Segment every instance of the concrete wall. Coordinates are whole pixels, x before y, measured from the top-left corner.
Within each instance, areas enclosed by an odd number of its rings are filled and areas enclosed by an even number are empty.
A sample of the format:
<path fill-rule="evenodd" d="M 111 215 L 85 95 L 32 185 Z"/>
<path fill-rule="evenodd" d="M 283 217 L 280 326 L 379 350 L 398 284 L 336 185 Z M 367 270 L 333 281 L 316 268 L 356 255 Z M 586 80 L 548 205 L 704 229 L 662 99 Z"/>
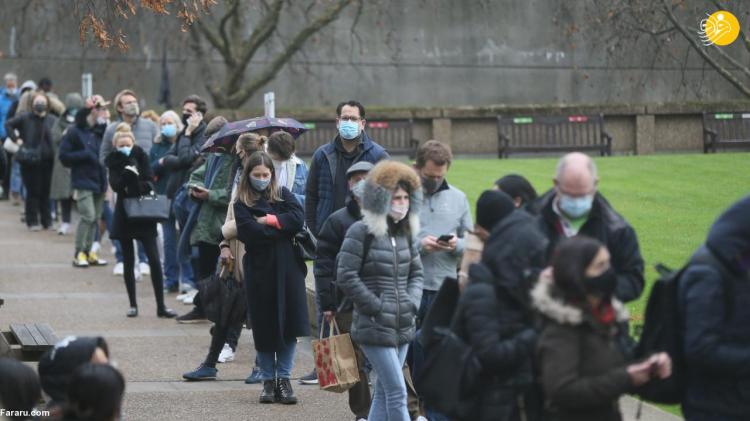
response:
<path fill-rule="evenodd" d="M 657 54 L 650 45 L 637 45 L 613 60 L 598 43 L 597 34 L 585 31 L 585 22 L 591 19 L 586 3 L 560 0 L 382 0 L 365 3 L 355 36 L 350 32 L 355 16 L 354 6 L 344 12 L 339 20 L 314 37 L 264 90 L 275 90 L 279 107 L 331 107 L 343 99 L 357 98 L 367 105 L 425 107 L 502 104 L 648 103 L 657 101 L 724 100 L 741 98 L 741 94 L 711 70 L 705 68 L 696 54 L 689 55 L 684 73 L 664 52 Z M 94 72 L 94 89 L 108 97 L 127 86 L 142 94 L 144 109 L 155 106 L 161 73 L 160 62 L 163 47 L 167 49 L 174 102 L 191 93 L 206 95 L 201 72 L 189 46 L 189 35 L 180 31 L 178 19 L 143 13 L 124 24 L 130 49 L 127 53 L 79 45 L 78 21 L 69 1 L 25 0 L 0 0 L 0 73 L 13 69 L 24 79 L 52 76 L 60 93 L 80 89 L 80 73 Z M 249 79 L 281 49 L 282 36 L 275 35 L 260 51 L 246 71 Z M 297 10 L 282 15 L 283 36 L 304 22 L 299 10 L 307 1 L 292 2 Z M 679 9 L 687 22 L 701 18 L 711 2 L 691 0 L 687 9 Z M 246 1 L 247 13 L 252 16 L 245 30 L 249 31 L 260 17 L 256 2 Z M 669 46 L 681 58 L 686 45 L 677 37 Z M 739 46 L 726 50 L 740 61 L 747 60 L 747 53 Z M 262 95 L 255 95 L 246 106 L 261 106 Z M 218 55 L 212 56 L 211 66 L 220 70 L 223 65 Z M 222 15 L 222 1 L 205 20 Z M 573 26 L 580 30 L 572 37 L 564 35 Z M 695 6 L 703 11 L 692 16 Z"/>

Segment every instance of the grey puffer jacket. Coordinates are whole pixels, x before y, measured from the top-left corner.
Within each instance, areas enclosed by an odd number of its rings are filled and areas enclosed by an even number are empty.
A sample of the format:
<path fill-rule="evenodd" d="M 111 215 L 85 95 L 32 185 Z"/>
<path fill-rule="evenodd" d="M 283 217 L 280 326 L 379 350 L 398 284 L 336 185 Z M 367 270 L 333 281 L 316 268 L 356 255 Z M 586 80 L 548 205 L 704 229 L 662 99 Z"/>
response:
<path fill-rule="evenodd" d="M 351 334 L 354 341 L 361 345 L 395 347 L 408 343 L 414 339 L 416 313 L 421 300 L 423 281 L 423 270 L 416 240 L 409 236 L 419 231 L 418 209 L 421 202 L 421 193 L 418 179 L 413 171 L 404 164 L 387 161 L 376 166 L 369 175 L 362 202 L 363 220 L 354 223 L 348 230 L 337 259 L 337 285 L 354 304 L 354 310 Z M 388 221 L 388 211 L 391 200 L 391 182 L 406 181 L 413 186 L 409 216 L 397 224 Z M 363 261 L 365 243 L 368 236 L 372 236 L 369 249 Z"/>

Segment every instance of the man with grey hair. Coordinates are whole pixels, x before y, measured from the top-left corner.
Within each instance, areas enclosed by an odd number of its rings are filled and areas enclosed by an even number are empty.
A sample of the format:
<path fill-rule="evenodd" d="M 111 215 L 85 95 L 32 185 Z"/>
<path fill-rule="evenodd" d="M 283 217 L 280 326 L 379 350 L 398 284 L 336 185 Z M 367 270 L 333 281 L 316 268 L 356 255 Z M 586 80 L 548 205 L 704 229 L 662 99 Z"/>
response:
<path fill-rule="evenodd" d="M 538 202 L 540 227 L 549 240 L 548 259 L 561 239 L 578 235 L 584 235 L 597 239 L 606 245 L 611 255 L 611 264 L 617 279 L 614 296 L 624 302 L 633 301 L 641 295 L 644 285 L 644 265 L 635 231 L 623 217 L 615 211 L 606 199 L 597 191 L 598 177 L 596 165 L 590 157 L 582 153 L 570 153 L 560 159 L 554 181 L 554 188 L 541 197 Z"/>

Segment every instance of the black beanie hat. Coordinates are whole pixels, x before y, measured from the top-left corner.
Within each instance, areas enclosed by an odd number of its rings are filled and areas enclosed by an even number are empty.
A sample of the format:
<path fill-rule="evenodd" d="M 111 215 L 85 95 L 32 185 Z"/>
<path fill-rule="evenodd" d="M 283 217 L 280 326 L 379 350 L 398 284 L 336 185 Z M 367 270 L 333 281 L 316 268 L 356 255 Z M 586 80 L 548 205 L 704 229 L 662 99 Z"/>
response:
<path fill-rule="evenodd" d="M 81 337 L 69 336 L 59 342 L 42 356 L 38 365 L 38 371 L 42 389 L 55 401 L 59 402 L 65 399 L 67 388 L 74 372 L 78 367 L 90 361 L 97 347 L 102 348 L 108 357 L 108 348 L 105 340 L 101 337 Z"/>
<path fill-rule="evenodd" d="M 486 190 L 481 195 L 477 201 L 476 207 L 477 219 L 477 224 L 488 231 L 492 231 L 493 227 L 504 218 L 512 213 L 515 208 L 514 200 L 506 193 L 496 190 Z"/>

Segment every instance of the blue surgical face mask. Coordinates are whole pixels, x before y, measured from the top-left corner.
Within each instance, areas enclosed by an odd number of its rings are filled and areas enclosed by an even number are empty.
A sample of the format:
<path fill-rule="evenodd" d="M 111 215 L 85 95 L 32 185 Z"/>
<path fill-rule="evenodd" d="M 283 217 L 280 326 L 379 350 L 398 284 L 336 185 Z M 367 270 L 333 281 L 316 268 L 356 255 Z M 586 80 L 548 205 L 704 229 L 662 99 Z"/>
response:
<path fill-rule="evenodd" d="M 594 195 L 589 195 L 578 197 L 569 196 L 561 193 L 559 196 L 559 200 L 558 205 L 560 210 L 566 215 L 574 219 L 582 217 L 588 214 L 592 207 Z"/>
<path fill-rule="evenodd" d="M 129 156 L 131 154 L 132 148 L 131 146 L 123 146 L 117 148 L 117 151 L 125 155 L 125 156 Z"/>
<path fill-rule="evenodd" d="M 271 183 L 271 179 L 261 179 L 250 176 L 250 179 L 252 187 L 257 191 L 262 192 L 266 190 L 270 184 Z"/>
<path fill-rule="evenodd" d="M 166 124 L 161 126 L 161 134 L 166 137 L 170 138 L 174 137 L 177 133 L 177 129 L 176 125 L 172 124 Z"/>
<path fill-rule="evenodd" d="M 358 137 L 360 133 L 359 123 L 357 122 L 345 120 L 341 120 L 339 123 L 339 133 L 342 138 L 346 140 L 352 140 Z"/>

